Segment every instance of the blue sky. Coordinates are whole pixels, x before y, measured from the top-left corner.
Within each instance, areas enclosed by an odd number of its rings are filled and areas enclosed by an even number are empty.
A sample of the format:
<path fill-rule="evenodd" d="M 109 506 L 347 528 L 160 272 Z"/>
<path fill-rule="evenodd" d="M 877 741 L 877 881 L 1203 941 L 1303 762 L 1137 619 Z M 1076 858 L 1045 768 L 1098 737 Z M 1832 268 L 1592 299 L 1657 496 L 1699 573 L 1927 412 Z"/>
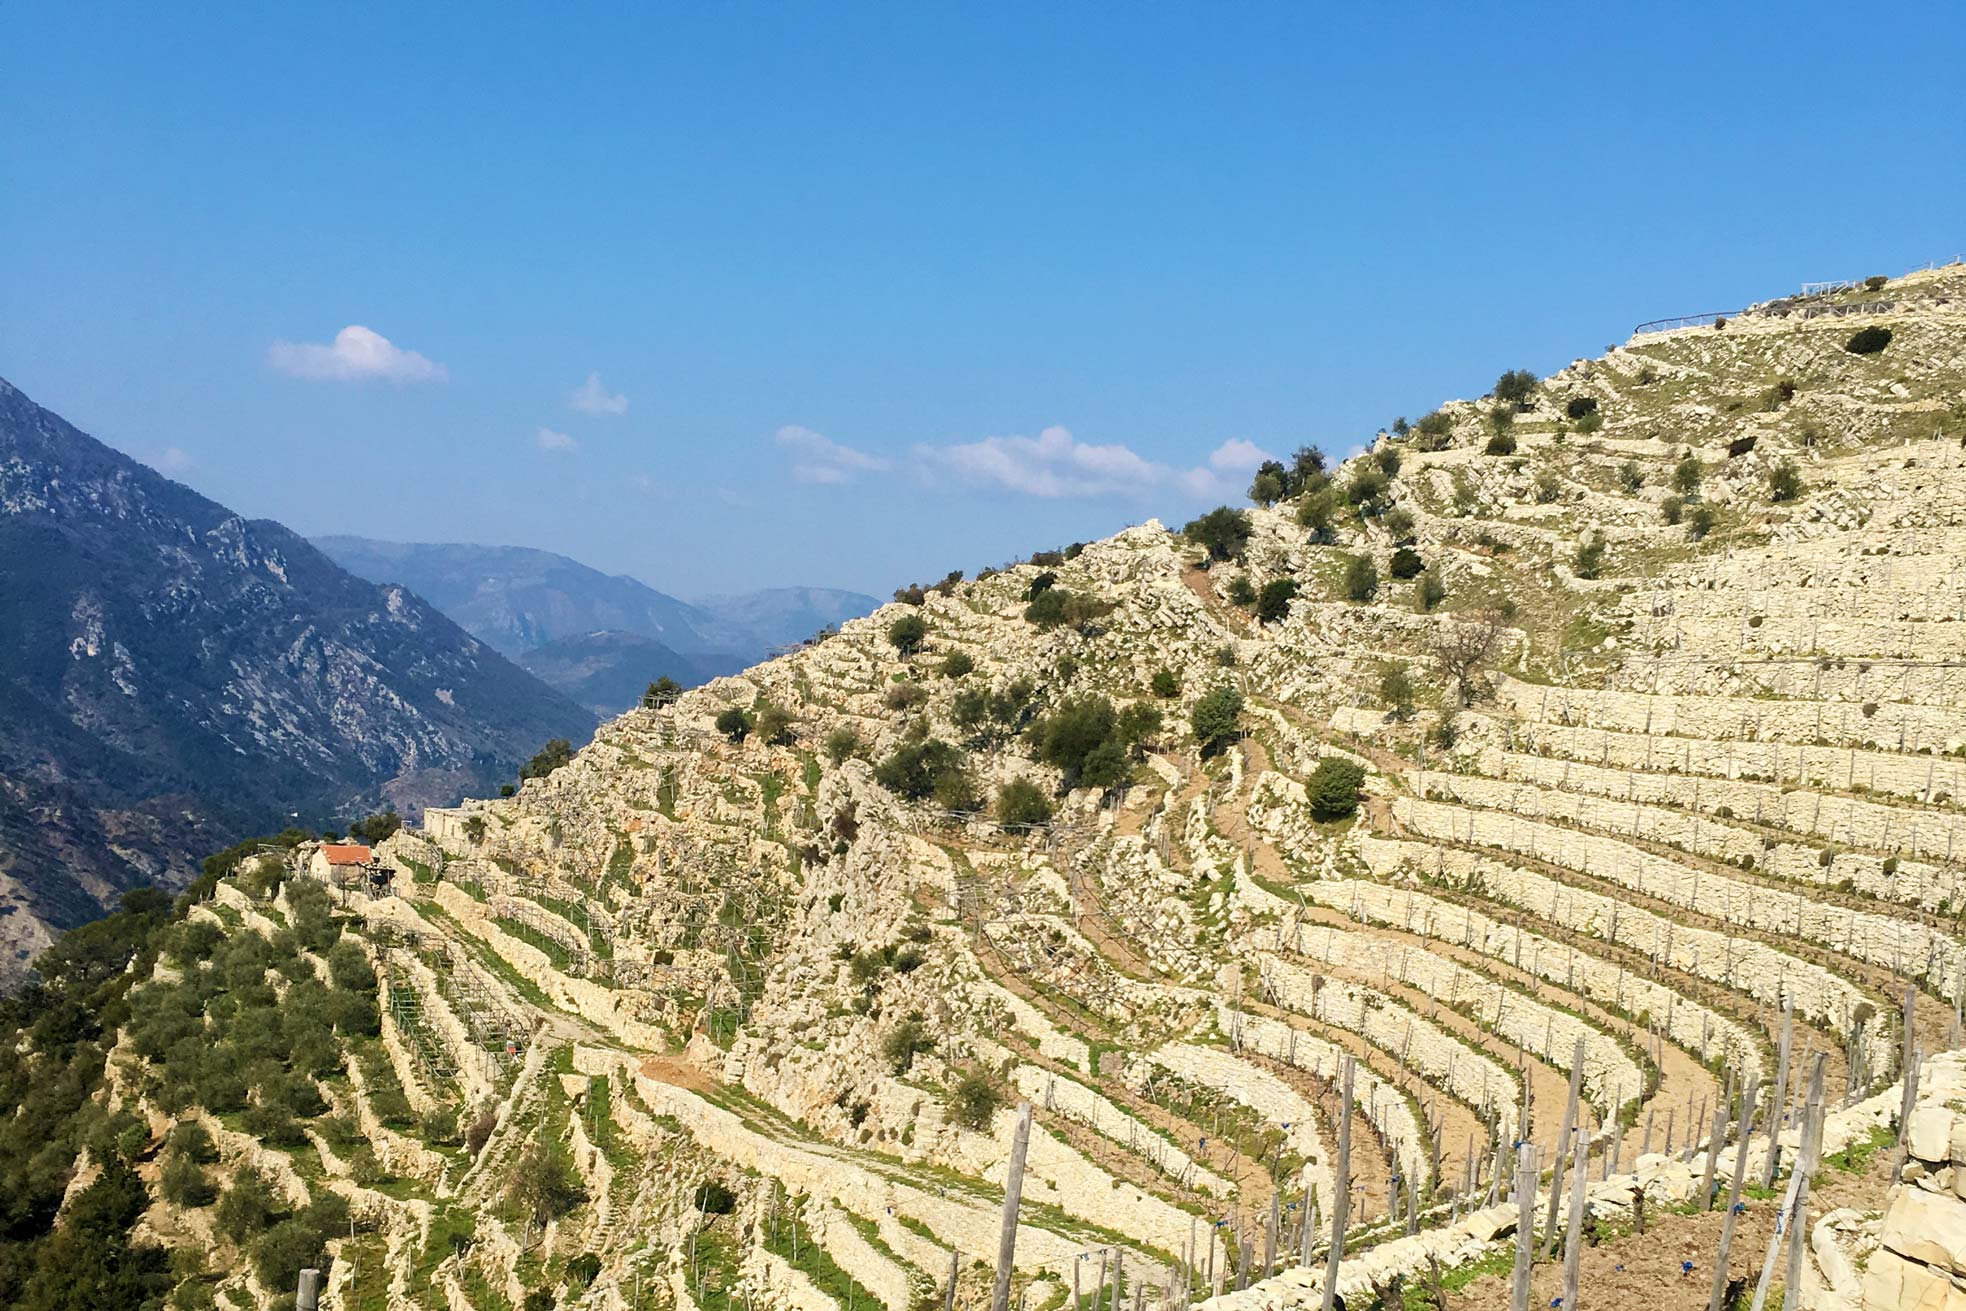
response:
<path fill-rule="evenodd" d="M 1190 5 L 84 6 L 12 3 L 0 15 L 0 373 L 77 424 L 235 508 L 307 531 L 545 546 L 683 595 L 792 582 L 885 591 L 1158 516 L 1176 522 L 1246 483 L 1251 450 L 1349 449 L 1395 416 L 1482 391 L 1508 366 L 1547 372 L 1661 315 L 1731 308 L 1814 279 L 1898 272 L 1966 249 L 1966 112 L 1957 96 L 1966 14 L 1959 5 L 1435 6 Z"/>

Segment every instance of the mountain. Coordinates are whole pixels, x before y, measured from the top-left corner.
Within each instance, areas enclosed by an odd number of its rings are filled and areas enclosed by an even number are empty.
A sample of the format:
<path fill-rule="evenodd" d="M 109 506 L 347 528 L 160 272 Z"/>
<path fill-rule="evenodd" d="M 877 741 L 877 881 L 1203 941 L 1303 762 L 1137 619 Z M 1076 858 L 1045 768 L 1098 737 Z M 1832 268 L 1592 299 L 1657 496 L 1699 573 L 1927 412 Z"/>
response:
<path fill-rule="evenodd" d="M 350 536 L 325 536 L 315 544 L 346 569 L 372 581 L 401 583 L 430 601 L 475 636 L 514 658 L 548 645 L 600 633 L 637 635 L 681 657 L 699 659 L 703 670 L 739 669 L 842 621 L 869 613 L 879 604 L 873 597 L 832 588 L 786 587 L 685 602 L 626 576 L 605 574 L 564 556 L 531 548 L 385 542 Z M 625 686 L 643 669 L 642 682 L 663 672 L 692 685 L 705 679 L 664 667 L 659 651 L 643 652 L 611 642 L 621 664 L 606 680 Z M 569 664 L 563 652 L 540 663 L 548 682 L 581 700 L 574 683 L 555 682 L 561 670 L 576 670 L 601 654 L 591 643 L 587 652 Z"/>
<path fill-rule="evenodd" d="M 587 738 L 594 717 L 475 640 L 406 589 L 362 582 L 278 523 L 248 520 L 99 443 L 0 380 L 0 978 L 58 929 L 102 913 L 122 890 L 142 884 L 182 885 L 204 853 L 249 833 L 282 826 L 289 814 L 341 821 L 386 799 L 407 810 L 495 785 L 550 737 Z"/>
<path fill-rule="evenodd" d="M 746 663 L 738 657 L 712 654 L 684 655 L 652 639 L 634 633 L 603 631 L 559 639 L 517 654 L 515 661 L 542 681 L 605 718 L 638 705 L 650 682 L 664 675 L 689 688 L 740 670 Z"/>
<path fill-rule="evenodd" d="M 328 1271 L 328 1307 L 982 1308 L 993 1295 L 1008 1178 L 1022 1179 L 1002 1274 L 1011 1306 L 1306 1311 L 1321 1306 L 1327 1252 L 1349 1305 L 1499 1311 L 1523 1212 L 1559 1216 L 1592 1308 L 1615 1293 L 1686 1311 L 1745 1296 L 1775 1237 L 1804 1233 L 1763 1304 L 1865 1311 L 1948 1311 L 1965 1279 L 1966 1057 L 1957 1009 L 1966 993 L 1966 265 L 1648 330 L 1540 380 L 1511 371 L 1482 399 L 1449 401 L 1330 471 L 1310 457 L 1260 473 L 1261 504 L 1217 509 L 1177 532 L 1153 522 L 883 607 L 826 638 L 603 725 L 586 747 L 505 795 L 432 810 L 382 846 L 401 878 L 381 896 L 338 886 L 324 852 L 253 854 L 170 906 L 148 897 L 62 940 L 48 958 L 49 988 L 1 1009 L 0 1307 L 137 1306 L 89 1296 L 95 1271 L 184 1288 L 177 1306 L 267 1306 L 304 1265 Z M 1815 1171 L 1813 1225 L 1778 1216 L 1796 1166 Z M 1555 1297 L 1559 1266 L 1537 1260 L 1535 1298 Z"/>

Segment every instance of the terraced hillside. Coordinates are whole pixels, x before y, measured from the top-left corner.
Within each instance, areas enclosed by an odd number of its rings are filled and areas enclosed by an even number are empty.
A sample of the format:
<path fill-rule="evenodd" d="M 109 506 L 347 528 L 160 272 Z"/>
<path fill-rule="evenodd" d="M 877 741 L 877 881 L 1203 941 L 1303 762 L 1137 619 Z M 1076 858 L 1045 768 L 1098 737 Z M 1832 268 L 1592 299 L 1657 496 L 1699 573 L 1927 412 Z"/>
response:
<path fill-rule="evenodd" d="M 1341 1140 L 1348 1151 L 1346 1296 L 1505 1304 L 1516 1167 L 1540 1162 L 1553 1221 L 1572 1177 L 1548 1168 L 1579 1142 L 1593 1180 L 1577 1205 L 1594 1232 L 1584 1287 L 1702 1306 L 1726 1205 L 1704 1210 L 1708 1186 L 1746 1177 L 1734 1266 L 1752 1281 L 1820 1079 L 1824 1198 L 1840 1207 L 1801 1264 L 1796 1303 L 1951 1306 L 1966 1287 L 1966 1241 L 1923 1243 L 1924 1212 L 1865 1227 L 1886 1196 L 1904 1064 L 1932 1058 L 1915 1105 L 1943 1117 L 1966 1089 L 1958 1059 L 1966 944 L 1966 271 L 1956 266 L 1638 337 L 1498 401 L 1454 402 L 1326 475 L 1309 463 L 1269 472 L 1262 505 L 1171 533 L 1155 523 L 901 600 L 805 649 L 611 722 L 572 762 L 507 797 L 436 812 L 386 845 L 396 895 L 341 893 L 330 915 L 307 879 L 256 871 L 190 913 L 225 934 L 165 949 L 110 1060 L 115 1096 L 160 1141 L 174 1119 L 204 1123 L 227 1172 L 252 1161 L 297 1214 L 334 1192 L 357 1223 L 333 1244 L 329 1305 L 855 1308 L 987 1304 L 1017 1101 L 1034 1105 L 1012 1295 L 1030 1309 L 1093 1299 L 1278 1307 L 1320 1303 Z M 377 1027 L 307 1079 L 339 1130 L 275 1147 L 198 1098 L 159 1099 L 177 1050 L 144 1027 L 164 1000 L 222 1030 L 209 981 L 254 939 L 291 944 L 305 918 L 321 976 L 342 985 L 357 953 L 378 980 Z M 145 1223 L 210 1255 L 199 1289 L 239 1308 L 278 1290 L 254 1230 L 226 1228 L 218 1207 L 158 1204 Z M 1916 1152 L 1899 1193 L 1965 1212 L 1963 1120 Z"/>

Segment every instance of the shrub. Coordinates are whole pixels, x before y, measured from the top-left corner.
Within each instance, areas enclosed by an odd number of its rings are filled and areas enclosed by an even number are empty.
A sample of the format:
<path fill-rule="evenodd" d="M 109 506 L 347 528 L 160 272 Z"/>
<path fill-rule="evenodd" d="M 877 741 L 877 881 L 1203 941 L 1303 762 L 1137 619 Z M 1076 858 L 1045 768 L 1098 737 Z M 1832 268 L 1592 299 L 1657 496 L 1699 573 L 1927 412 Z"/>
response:
<path fill-rule="evenodd" d="M 217 1192 L 200 1166 L 183 1153 L 173 1152 L 169 1156 L 161 1175 L 161 1187 L 166 1200 L 179 1207 L 200 1207 L 208 1205 L 217 1198 Z"/>
<path fill-rule="evenodd" d="M 1369 602 L 1376 593 L 1379 582 L 1376 566 L 1369 556 L 1357 555 L 1348 558 L 1342 578 L 1341 585 L 1345 598 L 1354 602 Z"/>
<path fill-rule="evenodd" d="M 1447 592 L 1446 585 L 1435 570 L 1427 570 L 1420 576 L 1416 592 L 1416 602 L 1418 609 L 1424 612 L 1432 611 L 1445 599 Z"/>
<path fill-rule="evenodd" d="M 938 808 L 957 814 L 967 814 L 978 810 L 981 805 L 981 799 L 973 782 L 964 768 L 946 769 L 936 776 L 933 787 L 933 798 Z"/>
<path fill-rule="evenodd" d="M 1596 398 L 1588 396 L 1577 396 L 1569 399 L 1565 407 L 1565 415 L 1572 420 L 1579 420 L 1588 415 L 1598 413 L 1599 404 Z"/>
<path fill-rule="evenodd" d="M 694 1206 L 702 1215 L 729 1215 L 735 1211 L 737 1198 L 730 1188 L 719 1180 L 709 1180 L 699 1187 L 694 1198 Z"/>
<path fill-rule="evenodd" d="M 1573 570 L 1579 578 L 1590 580 L 1598 578 L 1602 567 L 1605 545 L 1602 538 L 1594 537 L 1581 544 L 1573 561 Z"/>
<path fill-rule="evenodd" d="M 930 739 L 899 745 L 874 771 L 876 781 L 906 798 L 921 800 L 935 794 L 939 779 L 947 773 L 962 771 L 966 757 L 960 749 L 938 739 Z"/>
<path fill-rule="evenodd" d="M 1332 489 L 1327 486 L 1306 495 L 1299 503 L 1296 514 L 1297 523 L 1310 531 L 1313 542 L 1323 543 L 1331 540 L 1336 512 L 1336 503 Z"/>
<path fill-rule="evenodd" d="M 1176 697 L 1180 692 L 1180 679 L 1170 670 L 1164 667 L 1155 671 L 1150 681 L 1150 689 L 1155 696 L 1165 699 Z"/>
<path fill-rule="evenodd" d="M 1451 418 L 1442 411 L 1436 410 L 1423 417 L 1413 428 L 1413 444 L 1415 449 L 1424 452 L 1434 452 L 1446 449 L 1451 443 L 1453 424 Z"/>
<path fill-rule="evenodd" d="M 1256 616 L 1259 622 L 1265 624 L 1275 622 L 1288 616 L 1290 602 L 1298 592 L 1298 584 L 1294 579 L 1285 577 L 1273 580 L 1265 584 L 1257 603 Z"/>
<path fill-rule="evenodd" d="M 1381 444 L 1372 453 L 1372 457 L 1380 470 L 1390 478 L 1397 475 L 1402 465 L 1402 457 L 1397 447 Z"/>
<path fill-rule="evenodd" d="M 752 728 L 750 717 L 739 707 L 728 707 L 717 715 L 713 722 L 716 730 L 728 740 L 734 743 L 743 741 Z"/>
<path fill-rule="evenodd" d="M 897 589 L 893 594 L 893 600 L 899 603 L 911 605 L 919 607 L 925 604 L 926 591 L 920 584 L 911 584 Z"/>
<path fill-rule="evenodd" d="M 1635 493 L 1643 487 L 1646 475 L 1636 462 L 1628 460 L 1619 469 L 1619 482 L 1626 492 Z"/>
<path fill-rule="evenodd" d="M 1782 460 L 1771 468 L 1768 475 L 1771 500 L 1778 503 L 1796 500 L 1800 496 L 1803 486 L 1799 470 L 1792 461 Z"/>
<path fill-rule="evenodd" d="M 1425 568 L 1425 562 L 1418 552 L 1408 547 L 1401 547 L 1393 552 L 1389 562 L 1389 572 L 1396 580 L 1407 580 L 1418 576 Z"/>
<path fill-rule="evenodd" d="M 1517 450 L 1517 440 L 1511 432 L 1499 431 L 1490 437 L 1484 448 L 1484 453 L 1493 456 L 1507 456 L 1515 454 Z"/>
<path fill-rule="evenodd" d="M 1037 574 L 1031 579 L 1026 591 L 1026 601 L 1035 600 L 1039 595 L 1053 587 L 1057 581 L 1057 574 L 1050 570 L 1044 570 Z"/>
<path fill-rule="evenodd" d="M 1682 520 L 1684 509 L 1684 503 L 1681 497 L 1675 495 L 1664 498 L 1661 503 L 1661 510 L 1663 521 L 1669 525 L 1678 525 Z"/>
<path fill-rule="evenodd" d="M 1227 683 L 1216 686 L 1200 697 L 1191 711 L 1190 722 L 1204 754 L 1217 750 L 1238 731 L 1243 702 L 1242 693 Z"/>
<path fill-rule="evenodd" d="M 1243 607 L 1251 606 L 1256 602 L 1257 596 L 1254 588 L 1246 574 L 1238 574 L 1229 581 L 1226 588 L 1228 600 L 1233 604 Z"/>
<path fill-rule="evenodd" d="M 976 1073 L 965 1073 L 957 1082 L 951 1092 L 950 1100 L 951 1116 L 954 1122 L 966 1128 L 979 1131 L 988 1128 L 1000 1103 L 1000 1098 L 994 1086 L 986 1079 Z"/>
<path fill-rule="evenodd" d="M 1313 816 L 1326 822 L 1351 816 L 1356 810 L 1365 775 L 1363 767 L 1351 761 L 1335 756 L 1322 758 L 1306 783 L 1306 791 Z"/>
<path fill-rule="evenodd" d="M 1863 290 L 1874 293 L 1881 290 L 1888 284 L 1888 278 L 1882 275 L 1874 275 L 1864 279 L 1862 284 Z"/>
<path fill-rule="evenodd" d="M 1859 330 L 1846 343 L 1846 351 L 1855 354 L 1864 355 L 1882 352 L 1892 340 L 1892 330 L 1878 325 L 1871 325 Z"/>
<path fill-rule="evenodd" d="M 1576 421 L 1576 430 L 1581 434 L 1593 434 L 1602 430 L 1605 420 L 1601 411 L 1592 411 Z"/>
<path fill-rule="evenodd" d="M 220 1198 L 214 1218 L 217 1229 L 236 1244 L 243 1245 L 287 1215 L 284 1197 L 260 1171 L 251 1166 L 235 1173 L 230 1184 Z"/>
<path fill-rule="evenodd" d="M 793 729 L 796 722 L 789 711 L 771 702 L 765 702 L 757 711 L 757 731 L 762 740 L 771 745 L 789 745 L 794 739 Z"/>
<path fill-rule="evenodd" d="M 1556 502 L 1562 494 L 1562 480 L 1553 472 L 1546 469 L 1537 475 L 1534 484 L 1534 500 L 1540 504 L 1548 504 Z"/>
<path fill-rule="evenodd" d="M 906 615 L 892 622 L 888 629 L 887 637 L 892 646 L 904 657 L 911 656 L 919 650 L 927 635 L 926 621 L 919 615 Z"/>
<path fill-rule="evenodd" d="M 940 663 L 939 670 L 943 677 L 961 679 L 975 670 L 975 661 L 966 651 L 957 650 L 949 653 Z"/>
<path fill-rule="evenodd" d="M 1492 393 L 1496 400 L 1522 408 L 1534 393 L 1538 383 L 1536 375 L 1527 370 L 1513 369 L 1504 373 L 1498 378 Z"/>
<path fill-rule="evenodd" d="M 1113 608 L 1112 603 L 1102 602 L 1093 597 L 1061 588 L 1052 588 L 1041 593 L 1027 605 L 1022 617 L 1044 631 L 1063 625 L 1083 626 L 1109 613 Z"/>
<path fill-rule="evenodd" d="M 1269 466 L 1276 462 L 1267 462 L 1255 475 L 1248 492 L 1249 500 L 1258 505 L 1267 507 L 1286 496 L 1286 488 L 1280 463 L 1273 469 Z"/>
<path fill-rule="evenodd" d="M 552 739 L 547 742 L 520 771 L 520 782 L 533 778 L 543 778 L 570 762 L 572 754 L 571 743 L 566 739 Z"/>
<path fill-rule="evenodd" d="M 1695 540 L 1701 540 L 1711 532 L 1716 522 L 1716 514 L 1709 505 L 1696 505 L 1687 518 L 1690 536 Z"/>
<path fill-rule="evenodd" d="M 204 1126 L 196 1121 L 183 1121 L 173 1126 L 168 1135 L 167 1144 L 170 1150 L 197 1164 L 211 1164 L 219 1159 L 217 1148 Z"/>
<path fill-rule="evenodd" d="M 507 1197 L 536 1224 L 543 1224 L 567 1214 L 589 1198 L 566 1147 L 553 1137 L 543 1136 L 531 1143 L 515 1165 L 506 1190 Z"/>
<path fill-rule="evenodd" d="M 889 684 L 883 700 L 888 709 L 905 714 L 929 699 L 927 690 L 919 684 L 911 681 Z"/>
<path fill-rule="evenodd" d="M 1384 508 L 1390 484 L 1386 475 L 1377 465 L 1363 464 L 1356 468 L 1344 491 L 1347 502 L 1357 508 L 1361 514 L 1371 515 Z"/>
<path fill-rule="evenodd" d="M 830 731 L 825 739 L 823 748 L 829 760 L 836 765 L 843 763 L 845 759 L 859 754 L 862 749 L 860 738 L 854 728 L 842 726 Z"/>
<path fill-rule="evenodd" d="M 1223 561 L 1239 558 L 1246 548 L 1251 531 L 1250 519 L 1243 511 L 1226 506 L 1221 506 L 1189 522 L 1183 530 L 1185 536 L 1207 549 L 1210 558 Z"/>
<path fill-rule="evenodd" d="M 1051 818 L 1051 807 L 1042 790 L 1028 780 L 1016 779 L 1005 783 L 998 790 L 995 802 L 995 816 L 1000 825 L 1011 828 L 1031 827 L 1048 823 Z"/>
<path fill-rule="evenodd" d="M 1705 471 L 1702 462 L 1689 451 L 1676 465 L 1672 477 L 1672 483 L 1675 490 L 1683 495 L 1690 496 L 1698 493 Z"/>
<path fill-rule="evenodd" d="M 1415 690 L 1405 665 L 1393 663 L 1382 667 L 1379 688 L 1381 698 L 1388 706 L 1393 718 L 1400 721 L 1410 718 L 1414 711 Z"/>
<path fill-rule="evenodd" d="M 891 1029 L 882 1040 L 881 1051 L 893 1074 L 898 1076 L 906 1073 L 911 1067 L 916 1056 L 934 1048 L 934 1039 L 918 1016 L 911 1016 Z"/>

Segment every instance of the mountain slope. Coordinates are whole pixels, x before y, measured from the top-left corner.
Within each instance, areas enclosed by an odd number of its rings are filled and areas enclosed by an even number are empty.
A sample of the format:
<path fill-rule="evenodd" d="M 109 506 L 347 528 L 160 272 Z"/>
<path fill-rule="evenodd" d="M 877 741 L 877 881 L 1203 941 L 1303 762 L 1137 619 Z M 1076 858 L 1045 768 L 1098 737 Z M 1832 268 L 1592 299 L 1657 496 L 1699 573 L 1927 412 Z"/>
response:
<path fill-rule="evenodd" d="M 661 643 L 638 634 L 615 631 L 602 631 L 558 639 L 516 655 L 517 664 L 560 692 L 606 718 L 638 705 L 650 683 L 664 675 L 689 688 L 738 671 L 745 663 L 737 657 L 712 654 L 683 655 Z"/>
<path fill-rule="evenodd" d="M 609 576 L 565 556 L 529 548 L 450 544 L 393 543 L 349 536 L 325 536 L 315 543 L 346 569 L 372 581 L 401 583 L 426 598 L 474 635 L 511 656 L 554 642 L 606 631 L 638 634 L 685 656 L 735 657 L 742 665 L 764 658 L 772 648 L 808 638 L 824 627 L 870 612 L 878 603 L 871 597 L 836 589 L 793 587 L 685 602 L 627 576 Z"/>
<path fill-rule="evenodd" d="M 99 913 L 119 890 L 145 882 L 184 882 L 201 853 L 297 811 L 310 818 L 341 819 L 386 797 L 407 808 L 490 786 L 551 736 L 586 737 L 592 717 L 477 642 L 406 590 L 361 582 L 277 522 L 248 521 L 95 441 L 0 380 L 0 906 L 0 975 L 56 927 Z"/>

